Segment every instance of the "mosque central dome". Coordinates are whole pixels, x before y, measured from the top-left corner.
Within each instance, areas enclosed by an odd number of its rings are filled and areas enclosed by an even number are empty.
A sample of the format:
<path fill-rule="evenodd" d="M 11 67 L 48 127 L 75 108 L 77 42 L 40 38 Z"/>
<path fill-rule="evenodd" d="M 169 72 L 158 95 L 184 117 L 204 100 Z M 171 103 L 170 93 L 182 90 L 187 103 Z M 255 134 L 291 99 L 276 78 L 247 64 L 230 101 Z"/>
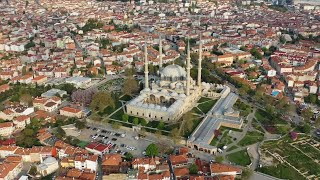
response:
<path fill-rule="evenodd" d="M 161 75 L 163 77 L 175 78 L 182 77 L 186 77 L 186 73 L 185 69 L 178 65 L 169 65 L 167 66 L 162 70 Z"/>

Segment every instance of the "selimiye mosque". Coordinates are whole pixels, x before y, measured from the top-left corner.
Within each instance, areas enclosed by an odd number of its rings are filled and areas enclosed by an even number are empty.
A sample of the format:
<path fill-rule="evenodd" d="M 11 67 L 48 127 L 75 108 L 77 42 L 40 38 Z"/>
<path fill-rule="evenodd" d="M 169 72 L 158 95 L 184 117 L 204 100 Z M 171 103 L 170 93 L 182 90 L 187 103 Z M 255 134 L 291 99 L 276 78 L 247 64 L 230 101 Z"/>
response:
<path fill-rule="evenodd" d="M 239 96 L 233 92 L 231 92 L 229 87 L 224 85 L 217 85 L 201 82 L 202 45 L 200 37 L 198 68 L 198 76 L 196 81 L 191 78 L 190 73 L 191 66 L 190 61 L 190 45 L 188 41 L 187 51 L 186 68 L 174 64 L 166 66 L 164 69 L 162 66 L 162 43 L 160 38 L 159 48 L 160 60 L 159 77 L 154 81 L 149 84 L 148 59 L 147 45 L 145 44 L 144 49 L 145 71 L 145 86 L 138 96 L 130 101 L 126 106 L 126 110 L 129 115 L 141 117 L 149 120 L 170 121 L 178 120 L 183 114 L 189 111 L 196 106 L 198 101 L 202 95 L 219 99 L 206 115 L 201 122 L 187 140 L 187 147 L 212 154 L 217 154 L 217 147 L 211 146 L 210 143 L 215 136 L 215 131 L 222 126 L 239 129 L 242 127 L 243 121 L 238 110 L 234 112 L 233 107 Z M 218 88 L 221 90 L 217 92 Z"/>
<path fill-rule="evenodd" d="M 198 76 L 196 81 L 191 78 L 190 73 L 191 66 L 190 61 L 190 45 L 188 41 L 187 51 L 186 68 L 180 66 L 175 64 L 169 65 L 163 68 L 162 57 L 162 41 L 160 36 L 159 49 L 160 57 L 159 68 L 159 77 L 154 81 L 151 84 L 149 80 L 148 63 L 148 59 L 147 44 L 144 45 L 144 60 L 145 70 L 144 72 L 145 76 L 144 81 L 145 87 L 136 98 L 130 101 L 126 106 L 126 110 L 129 115 L 141 117 L 151 120 L 157 120 L 170 121 L 178 119 L 185 113 L 195 106 L 202 94 L 203 88 L 202 89 L 201 74 L 202 50 L 202 45 L 200 40 L 199 53 Z"/>

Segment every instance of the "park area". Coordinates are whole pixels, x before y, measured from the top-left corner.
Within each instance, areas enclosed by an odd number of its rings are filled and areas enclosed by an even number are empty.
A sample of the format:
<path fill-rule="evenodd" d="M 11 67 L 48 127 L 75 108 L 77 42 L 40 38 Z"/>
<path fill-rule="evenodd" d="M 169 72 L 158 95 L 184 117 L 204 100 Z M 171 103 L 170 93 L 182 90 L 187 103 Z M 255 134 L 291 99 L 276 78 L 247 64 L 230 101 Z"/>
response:
<path fill-rule="evenodd" d="M 247 166 L 251 164 L 251 161 L 246 149 L 245 150 L 241 150 L 234 153 L 232 153 L 228 155 L 227 156 L 227 160 L 237 165 L 243 166 Z"/>
<path fill-rule="evenodd" d="M 247 133 L 243 139 L 242 138 L 238 144 L 240 146 L 246 146 L 257 143 L 262 141 L 264 137 L 264 134 L 260 132 L 254 130 L 254 131 L 247 132 Z"/>
<path fill-rule="evenodd" d="M 279 162 L 275 165 L 271 166 L 266 166 L 259 169 L 261 172 L 275 176 L 279 178 L 286 179 L 318 179 L 320 176 L 320 168 L 319 159 L 320 151 L 319 149 L 320 143 L 313 140 L 308 137 L 303 137 L 298 140 L 293 142 L 287 135 L 279 140 L 275 141 L 269 141 L 264 143 L 261 148 L 263 152 L 266 156 L 272 156 L 275 162 Z"/>
<path fill-rule="evenodd" d="M 237 139 L 232 138 L 230 135 L 231 132 L 234 131 L 238 132 L 242 132 L 242 129 L 236 129 L 225 127 L 220 127 L 215 133 L 216 135 L 212 140 L 210 144 L 211 146 L 215 146 L 219 148 L 223 148 L 223 146 L 227 146 L 235 141 Z"/>

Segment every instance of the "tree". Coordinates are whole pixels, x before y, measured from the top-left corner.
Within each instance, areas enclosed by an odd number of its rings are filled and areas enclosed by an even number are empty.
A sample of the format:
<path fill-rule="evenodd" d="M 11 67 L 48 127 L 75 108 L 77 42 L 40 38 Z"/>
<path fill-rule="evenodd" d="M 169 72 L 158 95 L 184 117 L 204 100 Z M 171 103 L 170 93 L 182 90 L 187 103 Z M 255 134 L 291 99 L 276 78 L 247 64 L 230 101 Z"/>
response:
<path fill-rule="evenodd" d="M 159 152 L 158 147 L 156 144 L 152 143 L 148 145 L 146 149 L 146 155 L 150 157 L 154 157 L 157 156 Z"/>
<path fill-rule="evenodd" d="M 126 68 L 124 74 L 126 75 L 124 76 L 131 77 L 136 74 L 136 72 L 134 68 Z"/>
<path fill-rule="evenodd" d="M 320 117 L 318 117 L 315 121 L 315 127 L 318 128 L 320 127 Z"/>
<path fill-rule="evenodd" d="M 143 118 L 141 120 L 140 118 L 140 123 L 142 126 L 146 126 L 147 125 L 147 121 Z"/>
<path fill-rule="evenodd" d="M 109 106 L 113 108 L 115 107 L 115 105 L 114 101 L 109 93 L 104 92 L 100 91 L 93 95 L 92 102 L 90 104 L 90 108 L 94 111 L 98 111 L 96 110 L 103 111 L 104 109 L 104 108 Z"/>
<path fill-rule="evenodd" d="M 139 118 L 134 118 L 133 120 L 133 124 L 138 125 L 139 123 Z"/>
<path fill-rule="evenodd" d="M 132 96 L 132 94 L 136 93 L 137 91 L 138 93 L 139 87 L 138 82 L 133 78 L 131 77 L 129 77 L 124 80 L 123 91 L 124 94 Z"/>
<path fill-rule="evenodd" d="M 33 165 L 33 166 L 30 167 L 28 175 L 29 174 L 33 176 L 35 176 L 37 173 L 37 167 Z"/>
<path fill-rule="evenodd" d="M 179 129 L 177 128 L 175 128 L 171 130 L 170 135 L 170 136 L 173 140 L 175 143 L 177 141 L 180 135 L 179 133 Z"/>
<path fill-rule="evenodd" d="M 266 108 L 266 112 L 270 114 L 272 117 L 274 115 L 275 111 L 275 107 L 269 104 L 267 104 Z"/>
<path fill-rule="evenodd" d="M 133 159 L 133 155 L 129 152 L 127 152 L 125 156 L 125 158 L 127 161 L 131 161 Z"/>
<path fill-rule="evenodd" d="M 72 101 L 80 103 L 83 105 L 87 105 L 91 103 L 92 101 L 92 99 L 95 93 L 97 93 L 97 89 L 93 88 L 94 89 L 90 88 L 92 89 L 81 90 L 77 90 L 72 93 L 71 97 Z"/>
<path fill-rule="evenodd" d="M 28 129 L 30 128 L 26 129 L 23 131 L 23 134 L 26 136 L 32 136 L 34 134 L 34 130 L 32 129 Z"/>
<path fill-rule="evenodd" d="M 56 134 L 57 138 L 62 139 L 64 136 L 65 138 L 66 132 L 59 126 L 58 125 L 56 132 Z"/>
<path fill-rule="evenodd" d="M 75 123 L 75 127 L 80 130 L 85 128 L 86 126 L 86 125 L 85 121 L 83 121 L 77 120 Z"/>
<path fill-rule="evenodd" d="M 224 161 L 224 157 L 222 156 L 217 156 L 216 155 L 215 160 L 217 163 L 222 163 Z"/>
<path fill-rule="evenodd" d="M 188 112 L 184 114 L 182 118 L 183 119 L 181 124 L 180 129 L 181 134 L 184 134 L 188 132 L 192 131 L 194 125 L 192 112 Z"/>
<path fill-rule="evenodd" d="M 252 48 L 250 51 L 251 54 L 257 59 L 262 59 L 263 56 L 262 55 L 256 48 Z"/>
<path fill-rule="evenodd" d="M 249 168 L 244 168 L 243 170 L 242 168 L 241 180 L 249 180 L 251 177 L 253 173 L 253 171 Z"/>
<path fill-rule="evenodd" d="M 316 104 L 317 100 L 317 95 L 313 94 L 309 94 L 308 96 L 304 98 L 305 102 L 307 103 Z"/>
<path fill-rule="evenodd" d="M 157 129 L 162 130 L 164 129 L 164 125 L 165 125 L 163 121 L 160 121 L 157 127 Z"/>
<path fill-rule="evenodd" d="M 26 66 L 23 66 L 22 69 L 22 75 L 26 75 L 27 73 L 27 71 Z"/>
<path fill-rule="evenodd" d="M 192 164 L 189 168 L 189 173 L 192 174 L 198 174 L 198 166 L 196 164 Z"/>
<path fill-rule="evenodd" d="M 32 97 L 30 94 L 23 94 L 19 97 L 21 98 L 19 99 L 21 103 L 25 104 L 23 105 L 31 106 L 32 104 L 32 100 L 33 102 Z"/>
<path fill-rule="evenodd" d="M 301 111 L 301 115 L 307 123 L 308 122 L 309 122 L 313 115 L 313 113 L 311 109 L 312 108 L 306 108 Z"/>
<path fill-rule="evenodd" d="M 123 114 L 122 116 L 122 120 L 125 122 L 126 122 L 130 119 L 129 118 L 128 114 Z"/>
<path fill-rule="evenodd" d="M 77 88 L 72 84 L 71 84 L 65 83 L 67 84 L 63 84 L 59 85 L 59 87 L 62 91 L 63 90 L 67 92 L 67 94 L 72 94 L 72 92 L 74 92 Z"/>
<path fill-rule="evenodd" d="M 311 130 L 311 126 L 309 124 L 305 123 L 304 124 L 304 125 L 300 127 L 302 132 L 308 134 L 309 134 Z"/>

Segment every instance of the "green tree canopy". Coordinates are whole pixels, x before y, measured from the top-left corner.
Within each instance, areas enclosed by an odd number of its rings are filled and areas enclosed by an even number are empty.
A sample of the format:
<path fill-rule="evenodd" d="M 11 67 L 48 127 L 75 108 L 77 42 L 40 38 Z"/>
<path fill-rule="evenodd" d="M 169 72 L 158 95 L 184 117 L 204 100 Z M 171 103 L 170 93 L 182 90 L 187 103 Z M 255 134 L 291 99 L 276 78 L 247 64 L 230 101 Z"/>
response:
<path fill-rule="evenodd" d="M 217 156 L 216 155 L 215 160 L 217 163 L 222 163 L 224 161 L 224 157 L 222 156 Z"/>
<path fill-rule="evenodd" d="M 86 122 L 84 121 L 77 120 L 75 123 L 75 127 L 81 130 L 82 128 L 83 130 L 86 126 Z"/>
<path fill-rule="evenodd" d="M 163 121 L 160 121 L 157 127 L 157 129 L 162 130 L 163 130 L 165 125 Z"/>
<path fill-rule="evenodd" d="M 198 174 L 198 166 L 196 164 L 192 164 L 189 168 L 189 173 L 192 174 Z"/>
<path fill-rule="evenodd" d="M 307 123 L 308 122 L 309 122 L 313 115 L 313 113 L 311 109 L 312 108 L 306 108 L 307 109 L 303 109 L 301 112 L 301 115 Z"/>
<path fill-rule="evenodd" d="M 113 108 L 115 107 L 115 105 L 114 101 L 109 93 L 101 91 L 93 95 L 92 101 L 90 105 L 90 108 L 94 111 L 102 111 L 107 107 L 109 106 Z"/>
<path fill-rule="evenodd" d="M 158 146 L 156 144 L 152 143 L 151 145 L 150 143 L 146 149 L 146 155 L 150 157 L 154 157 L 158 155 L 159 151 Z"/>
<path fill-rule="evenodd" d="M 122 116 L 122 120 L 125 122 L 127 122 L 129 119 L 129 115 L 127 114 L 123 114 Z"/>
<path fill-rule="evenodd" d="M 142 126 L 146 126 L 147 125 L 147 121 L 143 118 L 141 120 L 140 118 L 140 123 Z"/>
<path fill-rule="evenodd" d="M 139 118 L 134 118 L 133 120 L 133 124 L 138 125 L 139 123 Z"/>
<path fill-rule="evenodd" d="M 133 94 L 137 92 L 138 92 L 139 88 L 138 82 L 132 77 L 129 77 L 125 79 L 124 82 L 123 89 L 123 93 L 131 96 Z"/>

